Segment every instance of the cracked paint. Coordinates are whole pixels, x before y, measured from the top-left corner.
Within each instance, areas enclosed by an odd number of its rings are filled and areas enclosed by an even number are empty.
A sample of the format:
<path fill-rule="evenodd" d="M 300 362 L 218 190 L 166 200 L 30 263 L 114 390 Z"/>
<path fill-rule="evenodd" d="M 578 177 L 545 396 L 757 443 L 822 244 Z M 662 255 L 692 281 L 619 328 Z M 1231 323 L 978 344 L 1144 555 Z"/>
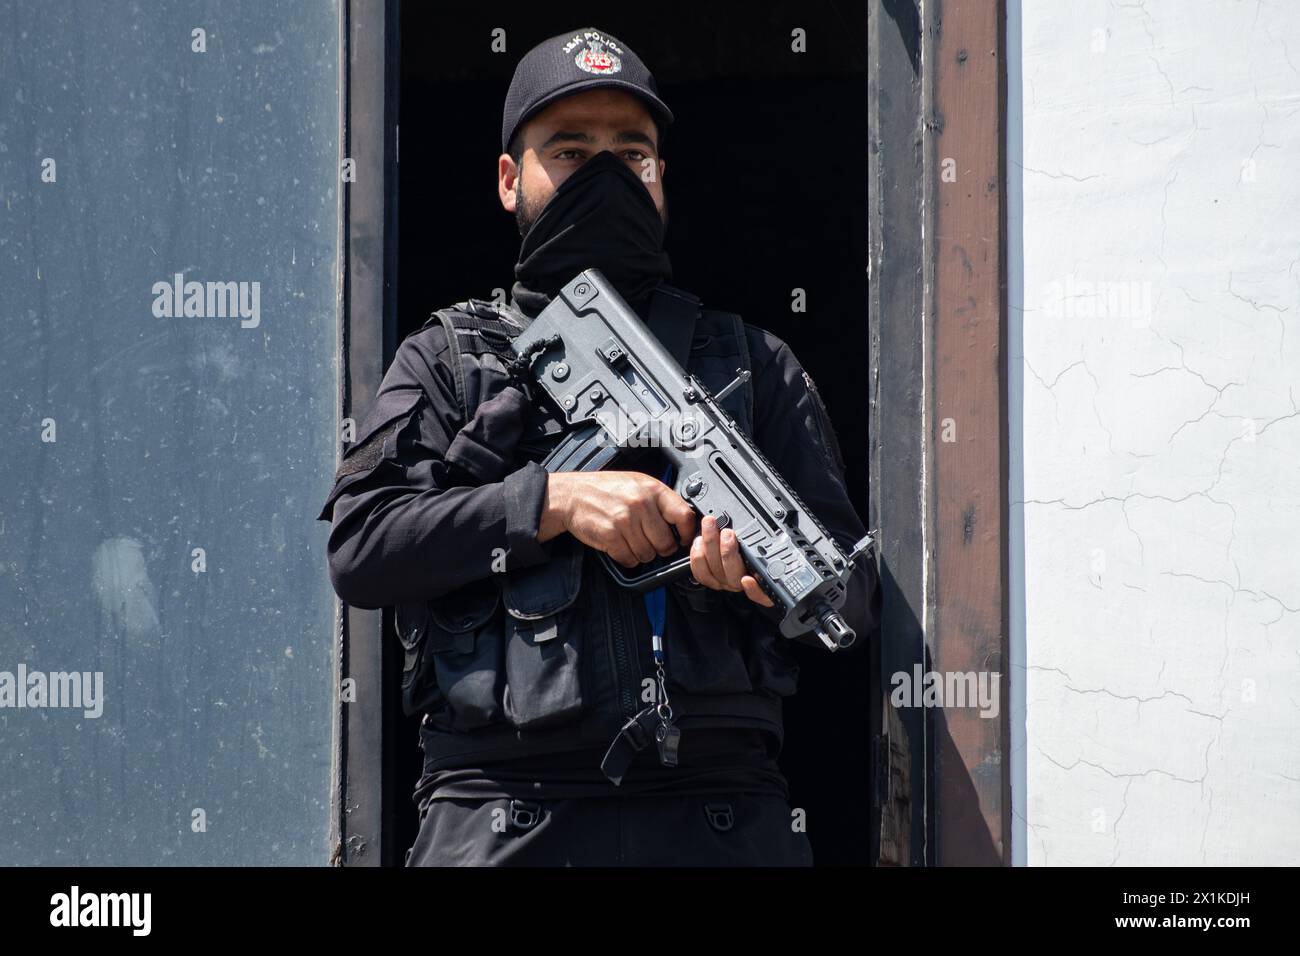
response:
<path fill-rule="evenodd" d="M 1300 187 L 1292 162 L 1300 136 L 1300 5 L 1258 4 L 1252 15 L 1215 2 L 1033 4 L 1009 3 L 1009 183 L 1013 552 L 1013 689 L 1012 780 L 1015 860 L 1032 865 L 1280 865 L 1300 860 L 1300 565 L 1300 338 L 1293 333 L 1300 302 Z"/>

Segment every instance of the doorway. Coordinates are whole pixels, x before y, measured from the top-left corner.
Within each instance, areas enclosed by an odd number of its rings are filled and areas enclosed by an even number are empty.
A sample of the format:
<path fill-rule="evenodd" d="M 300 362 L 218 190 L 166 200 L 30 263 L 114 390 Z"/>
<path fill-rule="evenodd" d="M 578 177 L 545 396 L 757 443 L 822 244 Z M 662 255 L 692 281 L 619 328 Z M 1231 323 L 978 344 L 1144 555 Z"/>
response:
<path fill-rule="evenodd" d="M 665 181 L 670 213 L 667 247 L 673 261 L 673 283 L 696 294 L 709 306 L 736 312 L 784 340 L 816 382 L 828 406 L 845 455 L 850 494 L 865 523 L 868 512 L 868 420 L 866 11 L 862 3 L 810 0 L 763 5 L 732 2 L 618 8 L 584 2 L 517 11 L 446 9 L 430 4 L 403 3 L 400 14 L 397 341 L 420 327 L 433 309 L 510 287 L 518 244 L 514 218 L 500 208 L 494 185 L 502 102 L 518 58 L 536 42 L 571 28 L 596 26 L 627 42 L 649 66 L 676 118 L 664 142 Z M 780 762 L 791 786 L 791 806 L 804 809 L 817 864 L 869 864 L 872 856 L 872 716 L 880 711 L 876 634 L 850 652 L 833 656 L 802 647 L 800 692 L 786 702 L 786 743 Z M 396 712 L 398 673 L 389 672 L 395 782 L 390 789 L 398 847 L 412 844 L 419 819 L 410 796 L 421 769 L 417 722 Z M 493 30 L 505 29 L 507 53 L 492 53 Z M 793 290 L 803 290 L 807 311 L 792 312 Z M 807 52 L 792 51 L 795 29 L 803 30 Z"/>

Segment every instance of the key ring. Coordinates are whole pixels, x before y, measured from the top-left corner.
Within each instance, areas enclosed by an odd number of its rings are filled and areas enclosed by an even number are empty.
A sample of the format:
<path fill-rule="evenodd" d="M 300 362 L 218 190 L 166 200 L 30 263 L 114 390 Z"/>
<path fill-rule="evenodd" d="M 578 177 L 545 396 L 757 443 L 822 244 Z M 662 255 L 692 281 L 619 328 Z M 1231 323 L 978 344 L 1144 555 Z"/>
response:
<path fill-rule="evenodd" d="M 672 721 L 673 714 L 666 685 L 666 678 L 663 666 L 659 664 L 656 669 L 660 703 L 656 705 L 656 713 L 662 722 L 666 724 Z"/>
<path fill-rule="evenodd" d="M 678 754 L 680 743 L 681 732 L 673 722 L 673 713 L 668 694 L 665 669 L 665 659 L 662 636 L 659 628 L 655 626 L 652 630 L 652 648 L 657 680 L 657 701 L 654 710 L 660 722 L 655 732 L 660 762 L 667 767 L 678 767 Z"/>

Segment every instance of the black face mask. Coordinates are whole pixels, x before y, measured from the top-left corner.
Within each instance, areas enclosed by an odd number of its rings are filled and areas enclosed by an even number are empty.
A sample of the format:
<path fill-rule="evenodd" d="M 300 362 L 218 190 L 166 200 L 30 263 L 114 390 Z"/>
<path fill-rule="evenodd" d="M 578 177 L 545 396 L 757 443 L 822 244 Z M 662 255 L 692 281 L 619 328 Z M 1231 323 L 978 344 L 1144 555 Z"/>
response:
<path fill-rule="evenodd" d="M 515 272 L 517 280 L 515 292 L 522 305 L 530 292 L 550 297 L 585 268 L 598 268 L 635 310 L 644 315 L 653 286 L 672 277 L 670 260 L 663 248 L 665 227 L 648 189 L 623 161 L 608 151 L 602 151 L 569 176 L 549 199 L 523 239 Z"/>

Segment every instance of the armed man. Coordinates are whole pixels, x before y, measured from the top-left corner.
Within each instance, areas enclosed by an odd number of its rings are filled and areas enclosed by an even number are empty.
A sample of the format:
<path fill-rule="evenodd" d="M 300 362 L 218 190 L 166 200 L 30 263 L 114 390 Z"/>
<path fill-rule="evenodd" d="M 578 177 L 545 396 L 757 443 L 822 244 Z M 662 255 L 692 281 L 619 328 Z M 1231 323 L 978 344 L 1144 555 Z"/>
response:
<path fill-rule="evenodd" d="M 403 705 L 420 714 L 424 771 L 414 794 L 422 819 L 407 865 L 811 865 L 811 848 L 790 807 L 787 783 L 776 762 L 783 741 L 782 700 L 796 691 L 797 653 L 828 653 L 815 635 L 782 636 L 779 610 L 743 559 L 734 529 L 696 511 L 670 484 L 677 476 L 642 461 L 601 471 L 549 471 L 542 464 L 571 429 L 521 378 L 510 344 L 583 270 L 597 270 L 683 368 L 712 394 L 846 555 L 866 534 L 846 492 L 841 451 L 814 383 L 780 339 L 669 284 L 662 137 L 673 118 L 649 71 L 627 45 L 598 29 L 582 29 L 547 39 L 521 58 L 506 96 L 497 169 L 500 204 L 515 216 L 522 240 L 509 303 L 470 299 L 440 311 L 403 342 L 341 465 L 321 517 L 332 520 L 328 566 L 339 597 L 362 609 L 392 606 L 405 655 Z M 873 630 L 877 577 L 870 558 L 851 563 L 838 616 L 863 638 Z M 628 570 L 679 554 L 689 545 L 689 574 L 644 594 L 618 585 L 600 555 Z"/>

